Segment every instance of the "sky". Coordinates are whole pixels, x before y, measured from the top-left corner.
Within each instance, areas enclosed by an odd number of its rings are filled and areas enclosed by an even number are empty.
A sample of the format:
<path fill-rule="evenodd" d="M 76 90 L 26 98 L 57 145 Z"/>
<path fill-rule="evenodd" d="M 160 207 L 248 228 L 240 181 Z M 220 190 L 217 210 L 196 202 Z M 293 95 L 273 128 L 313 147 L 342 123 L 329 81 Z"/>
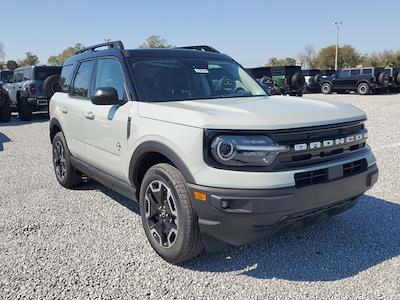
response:
<path fill-rule="evenodd" d="M 190 1 L 186 0 L 148 1 L 120 0 L 109 1 L 101 0 L 92 1 L 82 0 L 57 1 L 53 0 L 0 0 L 1 13 L 0 18 L 3 30 L 0 34 L 0 41 L 5 46 L 6 60 L 23 58 L 28 51 L 38 55 L 41 63 L 45 64 L 49 56 L 58 54 L 64 49 L 78 42 L 87 46 L 103 42 L 107 38 L 114 40 L 122 40 L 126 48 L 135 48 L 151 35 L 159 35 L 175 46 L 207 44 L 229 55 L 246 67 L 254 67 L 264 65 L 270 57 L 297 57 L 306 45 L 312 45 L 317 49 L 336 43 L 336 29 L 333 23 L 336 19 L 343 22 L 340 32 L 340 44 L 351 44 L 362 54 L 380 51 L 385 49 L 400 50 L 400 36 L 398 23 L 400 8 L 400 0 L 373 1 L 343 0 L 264 1 L 258 0 L 237 1 L 213 0 Z"/>

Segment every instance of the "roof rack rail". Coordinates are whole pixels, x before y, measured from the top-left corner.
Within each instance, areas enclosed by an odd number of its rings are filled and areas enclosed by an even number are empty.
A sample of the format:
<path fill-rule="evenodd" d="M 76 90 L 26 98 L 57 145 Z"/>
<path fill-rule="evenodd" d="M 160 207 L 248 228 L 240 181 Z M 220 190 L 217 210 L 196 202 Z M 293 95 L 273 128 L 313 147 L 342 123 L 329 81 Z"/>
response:
<path fill-rule="evenodd" d="M 196 45 L 194 46 L 189 46 L 179 47 L 177 48 L 185 49 L 189 49 L 203 51 L 211 52 L 220 53 L 219 51 L 214 48 L 210 46 L 204 45 Z"/>
<path fill-rule="evenodd" d="M 118 49 L 123 50 L 124 48 L 122 41 L 110 41 L 112 42 L 108 42 L 95 45 L 76 51 L 74 54 L 77 54 L 82 53 L 88 51 L 94 51 L 98 48 L 104 47 L 108 47 L 108 49 Z"/>

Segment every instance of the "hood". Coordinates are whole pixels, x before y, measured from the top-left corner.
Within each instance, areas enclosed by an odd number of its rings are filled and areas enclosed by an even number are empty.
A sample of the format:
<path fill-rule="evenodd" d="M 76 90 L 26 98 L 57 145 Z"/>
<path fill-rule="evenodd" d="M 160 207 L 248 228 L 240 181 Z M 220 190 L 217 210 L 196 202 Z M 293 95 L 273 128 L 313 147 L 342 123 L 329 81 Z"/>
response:
<path fill-rule="evenodd" d="M 182 101 L 160 102 L 147 103 L 142 101 L 139 105 L 139 114 L 143 117 L 194 127 L 213 129 L 231 129 L 266 130 L 296 128 L 334 124 L 366 119 L 365 113 L 359 109 L 351 105 L 340 102 L 315 100 L 296 97 L 280 96 L 263 96 L 261 97 L 245 97 Z"/>

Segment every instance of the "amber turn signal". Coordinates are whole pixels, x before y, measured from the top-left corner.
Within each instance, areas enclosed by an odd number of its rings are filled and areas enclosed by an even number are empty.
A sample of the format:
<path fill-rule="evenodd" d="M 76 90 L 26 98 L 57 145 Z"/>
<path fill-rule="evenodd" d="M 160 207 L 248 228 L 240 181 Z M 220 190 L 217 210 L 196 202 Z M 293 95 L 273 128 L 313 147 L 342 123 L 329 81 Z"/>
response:
<path fill-rule="evenodd" d="M 206 193 L 204 192 L 194 191 L 193 194 L 195 199 L 201 201 L 206 201 L 207 199 Z"/>

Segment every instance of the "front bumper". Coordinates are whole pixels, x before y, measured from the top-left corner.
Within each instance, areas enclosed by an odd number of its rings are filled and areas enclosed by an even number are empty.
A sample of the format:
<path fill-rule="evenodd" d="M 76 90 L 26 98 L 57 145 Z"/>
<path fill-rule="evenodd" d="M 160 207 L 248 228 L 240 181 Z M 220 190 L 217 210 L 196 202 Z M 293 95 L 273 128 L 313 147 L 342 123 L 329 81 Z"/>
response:
<path fill-rule="evenodd" d="M 375 184 L 378 179 L 378 166 L 373 165 L 363 172 L 355 175 L 338 179 L 323 183 L 301 187 L 290 187 L 274 189 L 254 189 L 250 190 L 241 189 L 212 188 L 188 184 L 191 196 L 195 190 L 207 193 L 207 200 L 203 201 L 192 199 L 194 209 L 199 219 L 199 224 L 207 250 L 212 251 L 220 249 L 227 244 L 237 246 L 261 239 L 270 237 L 280 232 L 292 229 L 306 224 L 311 223 L 341 212 L 353 206 L 361 195 Z"/>

